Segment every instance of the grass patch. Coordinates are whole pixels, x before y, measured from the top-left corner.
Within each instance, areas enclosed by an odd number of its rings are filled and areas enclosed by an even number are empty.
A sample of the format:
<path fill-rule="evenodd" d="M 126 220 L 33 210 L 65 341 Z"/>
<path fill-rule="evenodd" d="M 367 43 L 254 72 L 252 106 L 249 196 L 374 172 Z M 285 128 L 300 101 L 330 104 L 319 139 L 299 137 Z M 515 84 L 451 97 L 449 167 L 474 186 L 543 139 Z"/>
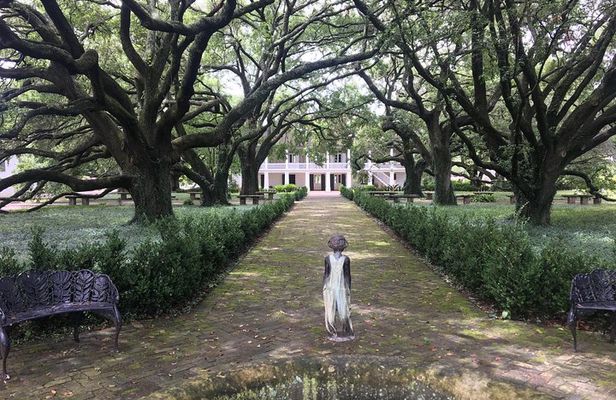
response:
<path fill-rule="evenodd" d="M 112 230 L 117 230 L 120 237 L 126 241 L 128 248 L 132 248 L 146 240 L 156 238 L 159 232 L 153 227 L 127 224 L 133 216 L 134 211 L 133 207 L 115 206 L 104 206 L 50 206 L 32 213 L 16 212 L 0 215 L 0 247 L 4 246 L 13 249 L 20 260 L 25 260 L 28 252 L 28 244 L 32 236 L 32 230 L 38 227 L 44 228 L 43 238 L 45 242 L 52 243 L 61 248 L 74 248 L 84 244 L 104 240 L 106 233 Z M 224 215 L 237 211 L 246 211 L 254 207 L 249 206 L 190 207 L 177 206 L 173 209 L 178 217 L 195 217 L 213 214 Z"/>
<path fill-rule="evenodd" d="M 542 249 L 551 239 L 559 239 L 569 247 L 583 253 L 587 253 L 607 259 L 612 259 L 614 255 L 614 239 L 616 235 L 616 205 L 612 204 L 592 205 L 587 206 L 555 204 L 552 211 L 551 226 L 545 227 L 539 227 L 525 224 L 524 229 L 529 233 L 533 245 L 538 249 Z M 475 203 L 469 205 L 459 206 L 440 206 L 436 208 L 444 212 L 449 216 L 460 219 L 464 218 L 473 220 L 494 218 L 497 222 L 509 223 L 514 216 L 514 205 Z"/>

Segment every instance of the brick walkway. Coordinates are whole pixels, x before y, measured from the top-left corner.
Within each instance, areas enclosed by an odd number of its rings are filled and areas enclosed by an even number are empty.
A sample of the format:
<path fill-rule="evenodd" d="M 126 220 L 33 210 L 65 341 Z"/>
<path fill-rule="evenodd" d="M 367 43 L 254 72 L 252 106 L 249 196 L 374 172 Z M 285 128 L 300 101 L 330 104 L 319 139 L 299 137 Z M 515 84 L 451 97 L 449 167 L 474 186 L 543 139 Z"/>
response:
<path fill-rule="evenodd" d="M 294 207 L 239 264 L 223 283 L 197 308 L 184 316 L 131 323 L 120 336 L 121 354 L 109 353 L 111 329 L 83 335 L 81 344 L 75 345 L 68 337 L 60 342 L 32 343 L 16 346 L 9 357 L 9 367 L 14 379 L 0 388 L 0 398 L 31 399 L 57 398 L 102 399 L 153 397 L 155 392 L 181 386 L 207 372 L 217 373 L 237 366 L 309 357 L 338 357 L 379 360 L 379 366 L 405 365 L 456 393 L 460 398 L 534 398 L 543 396 L 602 399 L 616 398 L 616 345 L 607 344 L 602 336 L 581 333 L 579 354 L 572 353 L 569 331 L 509 321 L 490 320 L 353 204 L 342 198 L 309 198 Z M 350 245 L 347 254 L 351 257 L 353 280 L 353 322 L 358 338 L 351 343 L 332 343 L 325 339 L 321 294 L 322 266 L 328 236 L 338 232 L 346 234 Z"/>

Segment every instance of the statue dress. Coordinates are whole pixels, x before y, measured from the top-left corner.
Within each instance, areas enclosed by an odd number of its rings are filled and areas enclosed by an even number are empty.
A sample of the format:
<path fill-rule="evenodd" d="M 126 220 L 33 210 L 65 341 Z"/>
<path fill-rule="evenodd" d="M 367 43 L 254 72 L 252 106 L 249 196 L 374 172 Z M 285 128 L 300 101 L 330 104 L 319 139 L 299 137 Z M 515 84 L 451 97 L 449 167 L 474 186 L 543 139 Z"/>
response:
<path fill-rule="evenodd" d="M 325 309 L 325 324 L 331 339 L 341 341 L 354 339 L 354 334 L 350 316 L 350 292 L 351 288 L 350 259 L 347 257 L 338 253 L 338 259 L 335 254 L 330 255 L 325 258 L 325 265 L 323 294 Z M 336 324 L 336 318 L 340 324 L 339 330 Z"/>

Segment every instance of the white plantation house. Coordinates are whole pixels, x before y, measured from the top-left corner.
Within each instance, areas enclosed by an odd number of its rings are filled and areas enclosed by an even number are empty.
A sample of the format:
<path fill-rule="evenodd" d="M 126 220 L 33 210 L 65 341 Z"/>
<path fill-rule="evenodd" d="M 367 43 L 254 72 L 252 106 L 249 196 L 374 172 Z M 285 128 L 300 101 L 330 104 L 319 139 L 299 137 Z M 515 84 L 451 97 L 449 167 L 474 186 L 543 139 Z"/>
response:
<path fill-rule="evenodd" d="M 259 170 L 260 187 L 267 188 L 277 185 L 286 184 L 295 184 L 299 186 L 306 186 L 309 191 L 323 191 L 327 192 L 339 190 L 340 186 L 344 185 L 348 187 L 352 187 L 352 173 L 350 161 L 350 149 L 345 152 L 333 153 L 327 153 L 323 164 L 319 165 L 311 161 L 307 155 L 299 155 L 287 153 L 284 160 L 272 160 L 267 158 L 261 166 Z"/>
<path fill-rule="evenodd" d="M 327 153 L 323 164 L 319 165 L 311 161 L 307 155 L 299 155 L 287 153 L 284 160 L 272 160 L 268 157 L 261 166 L 259 170 L 260 187 L 267 188 L 288 183 L 307 187 L 309 191 L 338 191 L 341 185 L 352 187 L 351 153 L 349 149 L 345 152 Z M 368 173 L 369 183 L 379 186 L 398 185 L 402 186 L 406 178 L 405 168 L 398 162 L 375 163 L 369 160 L 364 164 L 364 170 Z M 393 148 L 390 153 L 393 155 Z"/>
<path fill-rule="evenodd" d="M 19 160 L 15 157 L 11 157 L 4 160 L 0 160 L 0 180 L 14 174 Z M 7 197 L 12 195 L 15 193 L 15 189 L 11 187 L 7 188 L 7 189 L 0 191 L 0 197 Z"/>

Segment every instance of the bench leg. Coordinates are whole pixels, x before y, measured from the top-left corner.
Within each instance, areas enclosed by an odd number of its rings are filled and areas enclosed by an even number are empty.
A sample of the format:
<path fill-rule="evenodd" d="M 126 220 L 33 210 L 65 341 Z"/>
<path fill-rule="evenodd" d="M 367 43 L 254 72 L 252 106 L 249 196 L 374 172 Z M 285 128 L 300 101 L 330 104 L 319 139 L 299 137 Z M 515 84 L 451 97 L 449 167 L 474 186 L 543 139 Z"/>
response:
<path fill-rule="evenodd" d="M 576 332 L 577 322 L 577 316 L 574 310 L 570 310 L 569 313 L 567 323 L 571 331 L 573 339 L 574 352 L 577 352 L 577 336 Z"/>
<path fill-rule="evenodd" d="M 614 343 L 616 339 L 616 312 L 613 312 L 612 315 L 611 327 L 610 336 L 610 343 Z"/>
<path fill-rule="evenodd" d="M 119 351 L 119 336 L 122 326 L 122 319 L 119 311 L 116 305 L 113 310 L 113 317 L 115 326 L 114 343 L 115 351 Z"/>
<path fill-rule="evenodd" d="M 80 342 L 79 334 L 80 332 L 80 326 L 83 320 L 83 313 L 76 313 L 72 315 L 73 331 L 73 337 L 75 342 L 78 343 Z"/>
<path fill-rule="evenodd" d="M 8 372 L 7 374 L 7 369 L 6 364 L 10 349 L 10 340 L 5 328 L 0 326 L 0 351 L 2 358 L 2 379 L 5 381 L 10 379 Z"/>
<path fill-rule="evenodd" d="M 246 205 L 246 199 L 244 198 L 240 198 L 240 205 Z"/>

